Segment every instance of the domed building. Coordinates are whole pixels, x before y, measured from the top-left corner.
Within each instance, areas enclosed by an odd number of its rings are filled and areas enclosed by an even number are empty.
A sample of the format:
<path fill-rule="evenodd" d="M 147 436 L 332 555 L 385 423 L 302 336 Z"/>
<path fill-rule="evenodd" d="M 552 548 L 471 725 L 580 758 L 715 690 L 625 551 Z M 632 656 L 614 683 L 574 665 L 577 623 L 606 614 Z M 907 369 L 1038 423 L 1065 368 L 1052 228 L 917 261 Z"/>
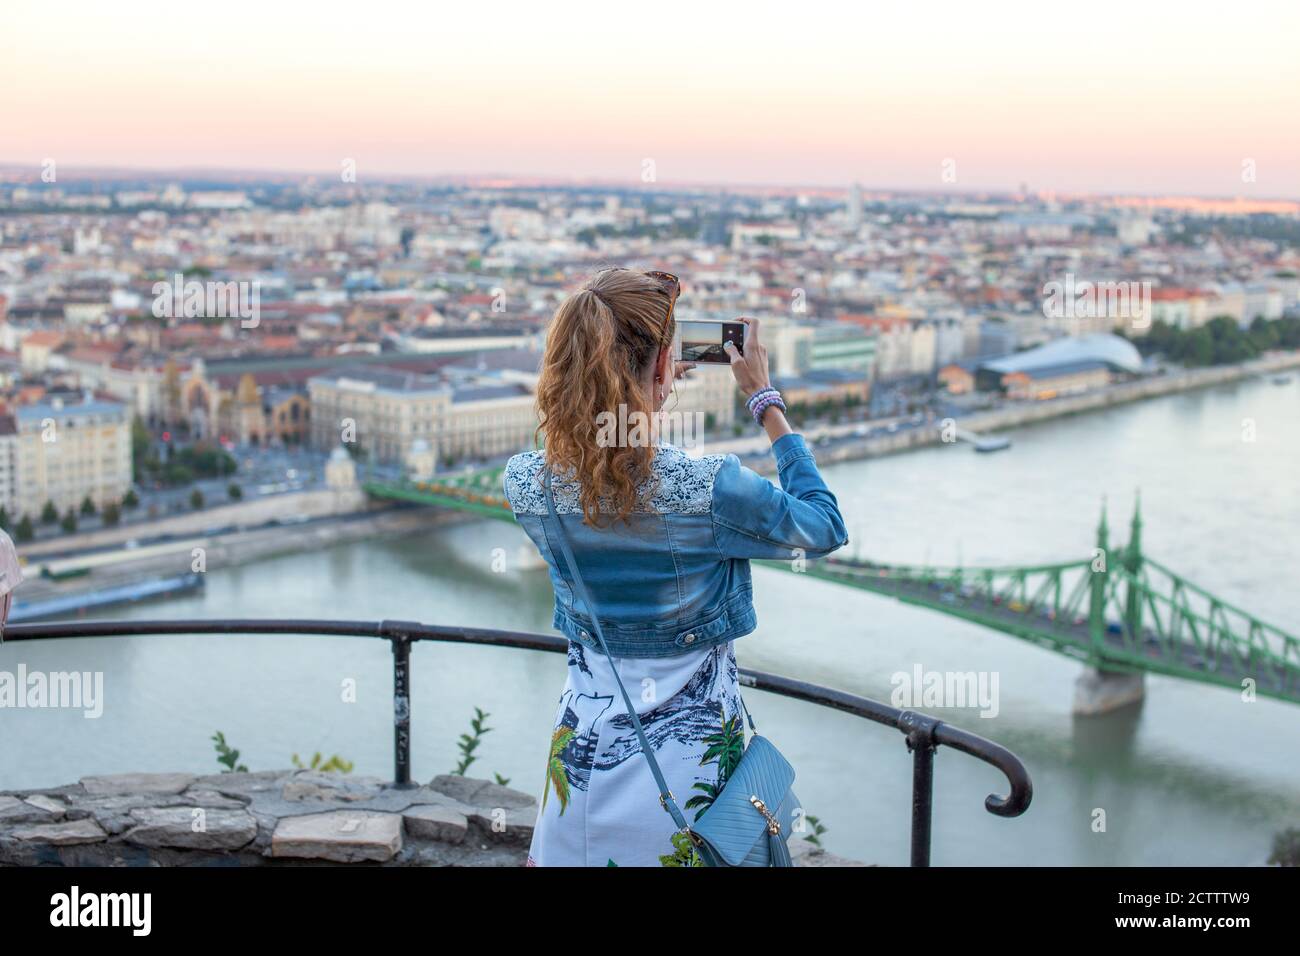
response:
<path fill-rule="evenodd" d="M 977 370 L 977 387 L 983 391 L 1003 390 L 1009 398 L 1039 400 L 1080 393 L 1107 386 L 1118 375 L 1133 375 L 1141 372 L 1142 360 L 1137 348 L 1130 342 L 1114 334 L 1102 333 L 1080 337 L 1062 338 L 1031 349 L 981 363 Z"/>

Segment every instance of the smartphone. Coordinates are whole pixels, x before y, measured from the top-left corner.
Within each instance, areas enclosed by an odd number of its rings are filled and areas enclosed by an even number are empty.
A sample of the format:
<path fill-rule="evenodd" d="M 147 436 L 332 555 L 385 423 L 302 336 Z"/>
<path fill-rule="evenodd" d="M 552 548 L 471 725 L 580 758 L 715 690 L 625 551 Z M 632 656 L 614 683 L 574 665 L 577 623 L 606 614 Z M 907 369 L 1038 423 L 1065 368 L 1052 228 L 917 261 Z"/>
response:
<path fill-rule="evenodd" d="M 677 357 L 680 361 L 708 364 L 720 364 L 729 365 L 731 360 L 723 345 L 730 340 L 743 355 L 745 324 L 740 322 L 702 320 L 704 321 L 677 321 Z"/>

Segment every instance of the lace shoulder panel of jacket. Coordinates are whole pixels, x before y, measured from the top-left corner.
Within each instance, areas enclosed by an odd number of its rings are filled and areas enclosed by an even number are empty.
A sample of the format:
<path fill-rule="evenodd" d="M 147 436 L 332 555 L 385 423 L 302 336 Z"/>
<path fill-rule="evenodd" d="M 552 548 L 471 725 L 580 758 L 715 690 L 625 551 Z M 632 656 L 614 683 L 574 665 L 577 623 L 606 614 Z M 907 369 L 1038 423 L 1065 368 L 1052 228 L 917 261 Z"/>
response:
<path fill-rule="evenodd" d="M 707 514 L 711 512 L 714 480 L 725 459 L 721 454 L 692 458 L 676 446 L 664 446 L 657 449 L 653 462 L 655 490 L 636 512 L 663 514 Z M 545 460 L 543 451 L 530 451 L 512 457 L 506 467 L 503 480 L 504 490 L 514 512 L 520 514 L 543 515 L 548 513 L 545 489 L 542 482 Z M 557 514 L 580 514 L 578 485 L 572 478 L 557 476 L 553 481 Z M 646 488 L 644 484 L 642 490 L 644 499 Z"/>

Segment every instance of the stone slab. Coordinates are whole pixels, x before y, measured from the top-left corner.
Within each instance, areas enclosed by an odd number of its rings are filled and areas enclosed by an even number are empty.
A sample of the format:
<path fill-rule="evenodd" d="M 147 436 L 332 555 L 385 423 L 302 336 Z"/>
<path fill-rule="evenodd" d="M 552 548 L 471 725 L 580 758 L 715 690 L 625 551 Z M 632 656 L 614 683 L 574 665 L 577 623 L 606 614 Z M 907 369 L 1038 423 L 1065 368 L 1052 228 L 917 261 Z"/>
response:
<path fill-rule="evenodd" d="M 282 799 L 295 802 L 340 800 L 350 802 L 369 800 L 379 795 L 383 788 L 384 782 L 378 778 L 370 777 L 354 778 L 340 774 L 315 771 L 302 771 L 284 783 L 281 792 Z"/>
<path fill-rule="evenodd" d="M 20 824 L 53 822 L 57 820 L 57 815 L 49 810 L 33 804 L 16 796 L 6 795 L 0 795 L 0 827 Z"/>
<path fill-rule="evenodd" d="M 465 814 L 449 806 L 436 804 L 425 804 L 411 807 L 402 813 L 406 833 L 414 838 L 420 838 L 449 843 L 460 843 L 464 841 L 468 827 L 468 821 Z"/>
<path fill-rule="evenodd" d="M 278 792 L 286 780 L 293 775 L 293 771 L 260 771 L 256 772 L 244 772 L 222 773 L 199 776 L 193 782 L 194 788 L 213 790 L 226 796 L 247 799 L 259 793 Z"/>
<path fill-rule="evenodd" d="M 489 781 L 449 774 L 436 776 L 428 786 L 463 803 L 478 807 L 526 808 L 536 804 L 535 798 L 528 794 L 505 787 Z"/>
<path fill-rule="evenodd" d="M 337 810 L 322 813 L 288 817 L 279 820 L 272 838 L 270 848 L 272 856 L 327 860 L 346 863 L 365 861 L 385 862 L 393 858 L 402 848 L 403 817 L 399 814 L 369 811 Z"/>
<path fill-rule="evenodd" d="M 196 779 L 195 775 L 180 773 L 126 773 L 83 777 L 80 782 L 86 793 L 92 796 L 109 796 L 152 793 L 179 794 L 188 788 Z"/>
<path fill-rule="evenodd" d="M 137 845 L 154 848 L 170 847 L 175 848 L 209 850 L 236 850 L 249 844 L 257 836 L 257 824 L 253 816 L 244 810 L 212 809 L 183 806 L 160 808 L 142 808 L 131 810 L 129 816 L 135 825 L 124 834 L 123 839 Z"/>
<path fill-rule="evenodd" d="M 107 838 L 107 834 L 93 819 L 84 819 L 72 821 L 13 829 L 9 835 L 13 839 L 24 842 L 41 843 L 57 846 L 101 842 Z"/>
<path fill-rule="evenodd" d="M 42 794 L 35 794 L 26 798 L 25 802 L 31 806 L 50 814 L 56 819 L 61 819 L 66 815 L 67 805 L 61 801 Z"/>
<path fill-rule="evenodd" d="M 496 841 L 519 845 L 531 843 L 537 816 L 537 808 L 476 807 L 469 819 L 483 829 L 490 838 Z"/>

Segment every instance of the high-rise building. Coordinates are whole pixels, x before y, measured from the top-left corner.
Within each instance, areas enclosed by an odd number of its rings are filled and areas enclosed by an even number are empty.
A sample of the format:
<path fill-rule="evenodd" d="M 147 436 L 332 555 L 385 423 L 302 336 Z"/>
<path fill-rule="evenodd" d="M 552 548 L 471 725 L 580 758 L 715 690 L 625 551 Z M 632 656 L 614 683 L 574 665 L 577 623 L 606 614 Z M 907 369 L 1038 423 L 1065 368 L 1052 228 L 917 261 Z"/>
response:
<path fill-rule="evenodd" d="M 847 206 L 847 219 L 849 227 L 855 231 L 862 225 L 863 214 L 862 203 L 862 193 L 860 184 L 855 182 L 850 185 Z"/>

